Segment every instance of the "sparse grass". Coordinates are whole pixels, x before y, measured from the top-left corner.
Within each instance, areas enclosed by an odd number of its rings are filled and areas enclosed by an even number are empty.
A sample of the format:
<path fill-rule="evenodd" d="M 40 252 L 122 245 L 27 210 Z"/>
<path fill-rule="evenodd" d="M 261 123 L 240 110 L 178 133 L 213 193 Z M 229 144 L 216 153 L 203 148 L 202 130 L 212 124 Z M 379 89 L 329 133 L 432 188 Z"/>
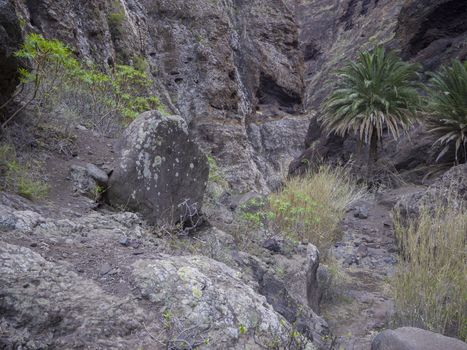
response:
<path fill-rule="evenodd" d="M 440 199 L 432 208 L 421 208 L 419 218 L 406 221 L 402 219 L 398 213 L 394 213 L 395 230 L 401 251 L 401 260 L 394 280 L 395 306 L 396 310 L 395 319 L 397 325 L 414 326 L 457 337 L 465 341 L 467 337 L 467 248 L 466 244 L 467 236 L 467 208 L 458 206 L 459 202 L 451 196 L 447 202 Z"/>
<path fill-rule="evenodd" d="M 350 205 L 364 196 L 365 191 L 356 184 L 345 169 L 338 167 L 322 166 L 318 171 L 309 173 L 304 176 L 289 179 L 282 190 L 271 195 L 269 199 L 269 211 L 267 216 L 278 231 L 292 239 L 307 240 L 317 246 L 324 255 L 327 250 L 338 238 L 338 225 L 343 218 L 346 210 Z"/>
<path fill-rule="evenodd" d="M 49 187 L 45 182 L 40 180 L 33 176 L 31 166 L 23 165 L 17 161 L 15 151 L 13 147 L 7 144 L 5 144 L 0 146 L 0 189 L 14 192 L 28 199 L 33 200 L 42 198 L 47 195 Z"/>
<path fill-rule="evenodd" d="M 41 181 L 34 180 L 28 177 L 23 175 L 24 176 L 20 176 L 17 182 L 17 190 L 18 194 L 30 200 L 44 198 L 47 194 L 49 188 L 47 184 Z"/>

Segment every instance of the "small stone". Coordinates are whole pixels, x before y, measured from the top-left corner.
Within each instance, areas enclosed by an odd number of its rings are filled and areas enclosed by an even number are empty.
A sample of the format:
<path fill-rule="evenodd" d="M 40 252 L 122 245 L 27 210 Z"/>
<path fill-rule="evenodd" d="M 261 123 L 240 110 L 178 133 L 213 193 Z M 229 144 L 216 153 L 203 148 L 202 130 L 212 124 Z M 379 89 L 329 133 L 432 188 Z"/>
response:
<path fill-rule="evenodd" d="M 100 275 L 103 275 L 101 276 L 108 274 L 112 269 L 112 265 L 111 267 L 108 263 L 104 263 L 101 267 L 99 271 L 100 271 Z"/>
<path fill-rule="evenodd" d="M 120 239 L 119 243 L 123 246 L 128 247 L 130 245 L 130 241 L 127 237 L 123 237 L 125 238 Z"/>
<path fill-rule="evenodd" d="M 31 243 L 30 246 L 33 247 L 37 247 L 38 245 L 38 244 L 34 242 L 35 243 Z"/>
<path fill-rule="evenodd" d="M 263 248 L 264 248 L 270 251 L 277 253 L 281 252 L 281 246 L 277 239 L 273 238 L 269 238 L 263 242 Z"/>
<path fill-rule="evenodd" d="M 356 210 L 355 214 L 354 212 L 354 217 L 361 219 L 367 219 L 368 217 L 368 208 L 364 207 L 357 207 Z"/>

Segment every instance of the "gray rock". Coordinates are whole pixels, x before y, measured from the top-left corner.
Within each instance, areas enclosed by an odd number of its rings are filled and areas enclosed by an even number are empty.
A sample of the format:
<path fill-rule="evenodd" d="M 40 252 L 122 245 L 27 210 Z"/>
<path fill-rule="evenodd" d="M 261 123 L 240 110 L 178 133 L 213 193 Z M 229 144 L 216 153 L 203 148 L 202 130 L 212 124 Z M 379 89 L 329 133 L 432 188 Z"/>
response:
<path fill-rule="evenodd" d="M 0 317 L 0 328 L 2 332 L 0 339 L 0 347 L 8 349 L 14 348 L 37 349 L 67 348 L 71 349 L 86 348 L 96 348 L 96 343 L 100 349 L 127 349 L 135 347 L 149 348 L 153 342 L 142 325 L 146 323 L 151 329 L 151 321 L 146 317 L 147 313 L 130 298 L 117 298 L 106 293 L 92 282 L 83 279 L 73 272 L 67 271 L 65 267 L 49 262 L 29 249 L 1 242 L 0 247 L 0 307 L 2 311 Z"/>
<path fill-rule="evenodd" d="M 404 327 L 393 330 L 386 330 L 376 336 L 371 345 L 371 350 L 442 350 L 446 349 L 453 350 L 467 350 L 467 344 L 457 339 L 444 336 L 443 335 L 420 329 L 411 327 Z"/>
<path fill-rule="evenodd" d="M 269 238 L 264 241 L 262 245 L 263 247 L 264 248 L 275 253 L 280 253 L 282 249 L 282 243 L 279 239 L 272 237 L 274 238 Z"/>
<path fill-rule="evenodd" d="M 119 143 L 120 156 L 117 158 L 114 170 L 110 177 L 107 198 L 110 204 L 127 208 L 141 213 L 150 224 L 173 224 L 189 220 L 194 216 L 200 213 L 203 197 L 209 173 L 207 159 L 195 142 L 190 139 L 186 124 L 180 116 L 164 116 L 156 111 L 150 111 L 142 114 L 128 127 Z"/>
<path fill-rule="evenodd" d="M 17 59 L 14 55 L 14 52 L 19 48 L 22 41 L 22 36 L 18 18 L 13 4 L 7 0 L 1 0 L 0 3 L 0 105 L 7 101 L 13 93 L 19 81 L 18 71 L 19 63 Z"/>
<path fill-rule="evenodd" d="M 223 264 L 201 256 L 184 256 L 182 257 L 161 257 L 161 259 L 137 261 L 133 266 L 133 273 L 137 288 L 141 291 L 141 295 L 153 305 L 159 307 L 164 304 L 166 311 L 174 322 L 183 322 L 183 329 L 196 328 L 203 339 L 210 339 L 208 349 L 240 349 L 247 344 L 246 348 L 255 348 L 250 342 L 255 332 L 265 347 L 273 338 L 280 344 L 286 344 L 288 323 L 277 314 L 264 296 L 257 294 L 251 287 L 246 285 L 241 281 L 239 273 Z M 187 339 L 192 344 L 196 339 Z"/>
<path fill-rule="evenodd" d="M 361 219 L 367 219 L 369 214 L 369 211 L 367 207 L 361 206 L 359 206 L 355 208 L 354 218 L 355 217 Z"/>
<path fill-rule="evenodd" d="M 329 335 L 329 329 L 327 323 L 310 308 L 303 304 L 289 292 L 287 282 L 280 279 L 271 271 L 267 267 L 263 262 L 256 258 L 243 253 L 239 253 L 243 260 L 241 264 L 243 268 L 248 267 L 252 270 L 253 275 L 258 284 L 258 292 L 266 297 L 267 302 L 280 314 L 288 321 L 296 326 L 298 331 L 305 335 L 308 339 L 312 339 L 318 347 L 325 347 L 326 340 Z"/>
<path fill-rule="evenodd" d="M 317 273 L 320 261 L 320 256 L 317 247 L 311 244 L 308 244 L 307 249 L 307 260 L 306 283 L 306 290 L 308 305 L 313 310 L 318 314 L 320 310 L 321 290 L 320 290 L 318 282 Z"/>
<path fill-rule="evenodd" d="M 426 189 L 403 196 L 395 205 L 395 209 L 399 211 L 403 219 L 408 218 L 415 218 L 418 216 L 419 212 L 422 207 L 432 210 L 436 204 L 443 204 L 450 198 L 450 206 L 462 206 L 467 204 L 467 163 L 453 167 L 445 173 Z"/>
<path fill-rule="evenodd" d="M 107 187 L 108 181 L 108 176 L 106 172 L 95 165 L 90 163 L 86 164 L 86 169 L 90 177 L 91 177 L 96 181 L 98 185 L 105 187 Z"/>
<path fill-rule="evenodd" d="M 72 187 L 74 192 L 83 195 L 87 196 L 93 199 L 97 199 L 99 195 L 98 190 L 98 184 L 94 178 L 88 172 L 87 168 L 80 166 L 76 165 L 72 165 L 70 169 L 70 175 L 72 182 Z"/>

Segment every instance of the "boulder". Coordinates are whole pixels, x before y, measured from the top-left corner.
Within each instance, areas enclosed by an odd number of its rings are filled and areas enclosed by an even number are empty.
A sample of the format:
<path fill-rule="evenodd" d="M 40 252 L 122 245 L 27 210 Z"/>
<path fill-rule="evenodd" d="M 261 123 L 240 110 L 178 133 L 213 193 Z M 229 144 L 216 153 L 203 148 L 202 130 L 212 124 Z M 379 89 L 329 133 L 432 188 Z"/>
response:
<path fill-rule="evenodd" d="M 280 348 L 285 348 L 290 333 L 290 325 L 270 306 L 268 298 L 258 294 L 240 279 L 241 273 L 221 263 L 202 256 L 194 256 L 172 257 L 164 256 L 157 260 L 139 260 L 132 267 L 136 287 L 153 308 L 162 306 L 168 322 L 175 328 L 172 347 L 176 344 L 177 335 L 182 337 L 182 331 L 185 340 L 190 344 L 204 344 L 202 340 L 209 339 L 209 345 L 202 348 L 215 349 L 271 348 L 275 344 Z M 309 341 L 304 339 L 303 349 L 308 342 L 310 350 L 314 348 Z"/>
<path fill-rule="evenodd" d="M 393 330 L 386 330 L 376 336 L 371 345 L 371 350 L 439 350 L 443 349 L 456 350 L 467 350 L 467 344 L 457 339 L 444 336 L 443 335 L 420 329 L 411 327 L 404 327 Z"/>
<path fill-rule="evenodd" d="M 198 146 L 189 136 L 185 121 L 180 116 L 164 116 L 156 111 L 150 111 L 142 114 L 128 127 L 117 146 L 120 151 L 110 177 L 107 198 L 111 205 L 122 207 L 141 213 L 150 224 L 174 224 L 188 220 L 199 214 L 209 174 L 209 167 L 207 159 Z"/>
<path fill-rule="evenodd" d="M 426 207 L 429 211 L 440 201 L 446 201 L 448 198 L 454 202 L 458 202 L 459 206 L 463 201 L 467 205 L 467 163 L 453 167 L 436 180 L 428 188 L 409 194 L 405 195 L 396 203 L 395 208 L 397 210 L 401 213 L 402 218 L 415 218 L 418 214 L 421 207 Z"/>
<path fill-rule="evenodd" d="M 0 248 L 0 349 L 42 349 L 65 348 L 71 349 L 86 348 L 112 349 L 149 348 L 153 342 L 141 324 L 149 321 L 145 312 L 130 298 L 117 298 L 105 292 L 93 282 L 79 277 L 76 273 L 67 270 L 65 266 L 47 261 L 41 256 L 30 249 L 2 242 Z"/>
<path fill-rule="evenodd" d="M 73 192 L 77 194 L 84 195 L 93 199 L 97 199 L 100 195 L 99 186 L 98 182 L 93 178 L 86 168 L 78 165 L 72 165 L 70 169 L 70 177 L 72 182 L 72 186 Z"/>
<path fill-rule="evenodd" d="M 13 93 L 19 81 L 18 70 L 19 62 L 14 56 L 14 52 L 18 49 L 22 41 L 22 36 L 18 18 L 16 14 L 15 9 L 11 2 L 7 0 L 0 0 L 0 105 L 4 103 Z"/>

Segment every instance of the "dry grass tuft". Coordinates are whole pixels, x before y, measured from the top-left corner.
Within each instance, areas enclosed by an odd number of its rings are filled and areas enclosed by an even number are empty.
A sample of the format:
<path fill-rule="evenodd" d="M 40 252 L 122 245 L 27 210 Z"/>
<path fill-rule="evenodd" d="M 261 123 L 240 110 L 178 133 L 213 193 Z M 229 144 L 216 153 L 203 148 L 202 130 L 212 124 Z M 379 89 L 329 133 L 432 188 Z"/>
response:
<path fill-rule="evenodd" d="M 277 230 L 291 238 L 301 240 L 307 240 L 315 245 L 324 253 L 338 238 L 338 226 L 350 205 L 365 196 L 365 190 L 357 185 L 345 168 L 338 167 L 322 166 L 318 171 L 309 173 L 302 177 L 296 177 L 288 180 L 282 190 L 271 195 L 269 199 L 269 211 L 268 215 Z"/>
<path fill-rule="evenodd" d="M 407 222 L 401 219 L 400 215 L 396 212 L 394 216 L 395 229 L 401 252 L 401 261 L 394 282 L 396 321 L 399 325 L 414 326 L 427 329 L 467 340 L 467 254 L 467 208 L 458 207 L 459 201 L 451 197 L 447 202 L 439 200 L 431 209 L 422 207 L 418 219 Z"/>

